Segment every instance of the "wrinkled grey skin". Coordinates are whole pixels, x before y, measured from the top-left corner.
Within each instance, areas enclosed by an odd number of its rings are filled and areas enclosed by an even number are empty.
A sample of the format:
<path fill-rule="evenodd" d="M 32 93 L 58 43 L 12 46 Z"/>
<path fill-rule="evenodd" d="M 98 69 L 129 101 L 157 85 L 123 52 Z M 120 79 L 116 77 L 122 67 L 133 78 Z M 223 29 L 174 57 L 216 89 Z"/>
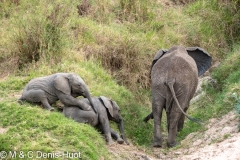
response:
<path fill-rule="evenodd" d="M 194 47 L 185 49 L 184 47 L 180 46 L 173 46 L 169 51 L 165 50 L 161 50 L 155 57 L 151 68 L 152 92 L 152 112 L 143 120 L 147 122 L 150 118 L 154 118 L 154 138 L 153 147 L 161 147 L 162 145 L 161 127 L 160 127 L 163 109 L 165 109 L 167 116 L 168 132 L 168 136 L 167 143 L 168 147 L 172 147 L 177 144 L 176 139 L 177 132 L 183 128 L 185 116 L 191 120 L 195 120 L 187 115 L 186 112 L 189 106 L 189 103 L 193 96 L 196 90 L 198 82 L 198 77 L 206 71 L 210 66 L 212 59 L 203 49 Z"/>
<path fill-rule="evenodd" d="M 63 114 L 67 117 L 71 118 L 78 122 L 83 123 L 89 124 L 92 126 L 94 126 L 100 130 L 104 135 L 108 144 L 112 144 L 113 142 L 112 137 L 120 144 L 124 143 L 128 144 L 124 134 L 124 129 L 122 116 L 121 116 L 119 107 L 116 102 L 109 99 L 103 96 L 98 97 L 92 97 L 93 104 L 97 107 L 97 114 L 92 111 L 84 111 L 76 107 L 72 106 L 67 106 L 63 108 Z M 110 124 L 109 120 L 116 122 L 118 125 L 122 138 L 120 136 L 117 132 L 110 128 Z M 88 100 L 89 99 L 84 98 L 79 100 L 83 102 L 83 103 L 90 104 Z"/>
<path fill-rule="evenodd" d="M 94 105 L 93 105 L 91 97 L 86 85 L 82 78 L 76 74 L 70 73 L 57 73 L 48 76 L 36 78 L 28 82 L 23 91 L 22 96 L 18 101 L 21 103 L 23 99 L 24 100 L 34 103 L 41 103 L 44 107 L 44 108 L 48 110 L 53 110 L 54 108 L 50 105 L 52 104 L 58 100 L 59 100 L 65 105 L 77 106 L 81 108 L 83 110 L 90 110 L 91 106 L 82 102 L 75 98 L 81 96 L 82 96 L 88 99 L 91 103 L 94 108 L 95 111 L 96 109 Z"/>

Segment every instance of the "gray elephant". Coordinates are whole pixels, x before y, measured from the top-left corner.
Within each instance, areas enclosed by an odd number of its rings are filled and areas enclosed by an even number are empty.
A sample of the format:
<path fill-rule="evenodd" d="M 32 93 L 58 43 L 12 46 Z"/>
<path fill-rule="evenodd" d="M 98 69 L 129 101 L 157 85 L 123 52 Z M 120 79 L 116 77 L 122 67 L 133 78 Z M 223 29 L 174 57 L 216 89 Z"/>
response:
<path fill-rule="evenodd" d="M 78 122 L 83 123 L 89 124 L 92 126 L 94 126 L 100 130 L 104 135 L 108 144 L 114 143 L 113 142 L 112 137 L 117 140 L 118 143 L 120 144 L 124 143 L 124 140 L 127 145 L 128 143 L 125 137 L 124 132 L 123 120 L 120 111 L 119 107 L 115 101 L 111 100 L 110 99 L 103 96 L 99 96 L 101 97 L 92 97 L 93 104 L 97 107 L 97 114 L 92 111 L 84 111 L 80 109 L 77 107 L 71 106 L 67 106 L 63 108 L 63 114 L 67 117 L 71 118 Z M 117 132 L 110 128 L 110 124 L 109 120 L 116 122 L 118 125 L 122 138 L 120 136 Z M 88 100 L 89 99 L 83 98 L 79 100 L 85 103 L 90 104 Z"/>
<path fill-rule="evenodd" d="M 152 105 L 152 112 L 143 120 L 147 122 L 150 118 L 154 118 L 154 138 L 153 147 L 162 147 L 161 127 L 160 127 L 162 115 L 163 107 L 166 111 L 167 116 L 168 132 L 168 136 L 167 143 L 168 147 L 172 147 L 177 144 L 176 139 L 177 132 L 183 128 L 185 116 L 191 120 L 196 121 L 196 119 L 191 118 L 185 113 L 188 109 L 190 100 L 192 99 L 197 87 L 198 83 L 198 76 L 202 75 L 206 70 L 210 67 L 212 59 L 210 55 L 205 51 L 202 48 L 196 47 L 185 48 L 181 46 L 174 46 L 169 50 L 160 50 L 156 55 L 153 60 L 151 69 Z"/>
<path fill-rule="evenodd" d="M 36 78 L 28 82 L 24 89 L 21 98 L 18 100 L 21 104 L 22 100 L 24 100 L 35 103 L 41 103 L 44 107 L 45 108 L 49 110 L 53 110 L 54 108 L 50 105 L 52 104 L 58 100 L 59 100 L 65 105 L 77 106 L 81 108 L 83 110 L 90 110 L 92 105 L 92 107 L 96 113 L 96 109 L 92 101 L 90 94 L 86 85 L 82 78 L 76 74 L 72 73 L 57 73 L 48 76 Z M 82 96 L 89 99 L 91 106 L 89 104 L 84 103 L 75 97 Z"/>

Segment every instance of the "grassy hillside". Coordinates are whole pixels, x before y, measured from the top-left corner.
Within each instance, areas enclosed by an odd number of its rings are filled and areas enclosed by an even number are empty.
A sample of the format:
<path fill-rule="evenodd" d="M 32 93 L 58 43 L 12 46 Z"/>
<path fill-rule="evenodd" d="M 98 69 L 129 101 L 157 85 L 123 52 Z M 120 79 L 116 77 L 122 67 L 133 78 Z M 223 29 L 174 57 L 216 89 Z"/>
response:
<path fill-rule="evenodd" d="M 16 103 L 2 102 L 0 103 L 1 111 L 1 126 L 8 129 L 7 133 L 0 136 L 1 145 L 0 147 L 1 151 L 6 151 L 7 153 L 17 151 L 17 157 L 19 156 L 20 152 L 24 152 L 26 158 L 28 152 L 30 151 L 34 152 L 30 155 L 34 157 L 34 158 L 41 157 L 41 154 L 36 154 L 38 150 L 44 153 L 50 153 L 55 152 L 60 154 L 68 152 L 71 153 L 79 153 L 83 159 L 98 159 L 102 157 L 106 159 L 108 153 L 105 147 L 101 147 L 105 145 L 105 144 L 100 135 L 91 127 L 87 125 L 80 125 L 69 119 L 64 118 L 60 113 L 51 113 L 44 110 L 40 108 L 34 107 L 28 105 L 20 106 Z"/>
<path fill-rule="evenodd" d="M 115 81 L 97 64 L 89 62 L 72 63 L 76 61 L 65 60 L 60 70 L 57 66 L 53 67 L 46 65 L 39 66 L 38 68 L 28 69 L 28 72 L 15 73 L 17 75 L 6 77 L 0 81 L 0 90 L 1 100 L 0 105 L 1 111 L 0 115 L 1 119 L 0 123 L 0 127 L 9 129 L 6 134 L 0 134 L 1 147 L 0 149 L 10 151 L 14 149 L 18 151 L 22 150 L 26 153 L 30 150 L 46 152 L 66 151 L 71 152 L 81 152 L 82 157 L 85 159 L 98 159 L 102 157 L 106 159 L 111 158 L 106 148 L 104 139 L 102 137 L 98 132 L 88 125 L 77 124 L 76 122 L 67 119 L 57 111 L 51 112 L 44 110 L 41 107 L 26 103 L 23 105 L 19 105 L 16 101 L 19 97 L 23 88 L 28 81 L 34 77 L 38 77 L 47 74 L 58 72 L 73 72 L 81 75 L 88 85 L 92 95 L 97 96 L 103 95 L 115 100 L 121 108 L 122 115 L 124 119 L 127 138 L 132 142 L 142 144 L 150 143 L 151 139 L 147 138 L 142 139 L 142 137 L 151 137 L 152 125 L 150 124 L 144 124 L 146 128 L 139 127 L 139 124 L 143 124 L 142 119 L 144 115 L 150 111 L 150 109 L 142 104 L 136 103 L 136 99 L 132 93 L 124 87 L 117 85 Z M 111 126 L 116 128 L 115 123 Z"/>
<path fill-rule="evenodd" d="M 187 46 L 199 46 L 207 50 L 213 57 L 214 62 L 222 62 L 219 68 L 211 73 L 218 82 L 217 89 L 206 85 L 207 98 L 191 106 L 189 112 L 192 116 L 201 118 L 204 120 L 221 115 L 232 109 L 234 105 L 239 108 L 239 48 L 237 44 L 240 40 L 239 9 L 239 0 L 223 1 L 193 0 L 185 1 L 176 1 L 166 0 L 162 1 L 146 0 L 137 1 L 121 0 L 116 1 L 110 0 L 97 1 L 93 0 L 75 0 L 69 1 L 57 0 L 53 1 L 41 0 L 34 0 L 30 1 L 24 0 L 0 0 L 0 34 L 0 120 L 0 127 L 9 129 L 5 134 L 0 134 L 1 145 L 0 150 L 19 150 L 66 151 L 80 151 L 83 159 L 90 159 L 111 158 L 101 137 L 96 130 L 86 125 L 78 124 L 65 118 L 58 112 L 50 113 L 36 106 L 26 103 L 21 107 L 16 101 L 25 85 L 30 79 L 59 72 L 73 72 L 79 74 L 85 81 L 92 95 L 97 96 L 104 95 L 116 101 L 120 107 L 124 119 L 127 138 L 133 143 L 141 147 L 147 147 L 151 145 L 153 128 L 152 122 L 146 124 L 141 121 L 151 110 L 151 98 L 149 72 L 150 65 L 155 53 L 161 48 L 168 48 L 175 44 Z M 180 140 L 191 132 L 202 128 L 188 121 L 180 136 Z M 166 124 L 162 124 L 164 131 Z"/>

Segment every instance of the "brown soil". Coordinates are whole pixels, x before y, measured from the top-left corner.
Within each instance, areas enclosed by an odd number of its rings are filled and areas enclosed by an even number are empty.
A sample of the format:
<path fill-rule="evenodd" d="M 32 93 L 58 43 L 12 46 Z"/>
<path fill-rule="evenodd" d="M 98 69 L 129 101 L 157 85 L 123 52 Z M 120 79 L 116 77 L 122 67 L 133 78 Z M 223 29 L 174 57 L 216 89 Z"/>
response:
<path fill-rule="evenodd" d="M 181 147 L 177 149 L 172 149 L 168 150 L 160 148 L 152 148 L 146 152 L 146 151 L 140 149 L 135 146 L 131 145 L 123 145 L 115 144 L 108 147 L 109 151 L 113 153 L 118 159 L 141 160 L 153 160 L 157 159 L 170 160 L 174 159 L 179 160 L 236 160 L 240 160 L 240 133 L 238 128 L 239 120 L 235 112 L 232 111 L 220 118 L 216 118 L 209 120 L 209 123 L 206 128 L 206 131 L 202 132 L 198 132 L 192 133 L 185 138 L 181 143 Z"/>
<path fill-rule="evenodd" d="M 1 128 L 0 126 L 0 134 L 3 134 L 7 132 L 8 128 Z"/>

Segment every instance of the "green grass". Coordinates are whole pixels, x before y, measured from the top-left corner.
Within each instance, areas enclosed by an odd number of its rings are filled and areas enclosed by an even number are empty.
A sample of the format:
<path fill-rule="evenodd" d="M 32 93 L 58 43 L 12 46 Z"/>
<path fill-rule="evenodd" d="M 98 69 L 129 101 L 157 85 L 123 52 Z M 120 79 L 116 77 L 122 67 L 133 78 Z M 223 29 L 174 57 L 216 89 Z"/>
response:
<path fill-rule="evenodd" d="M 2 117 L 0 124 L 0 126 L 10 128 L 6 134 L 0 135 L 2 144 L 1 149 L 9 151 L 14 149 L 18 151 L 23 150 L 39 150 L 43 152 L 68 151 L 71 152 L 80 151 L 83 158 L 86 159 L 98 159 L 102 157 L 106 157 L 111 158 L 106 149 L 105 142 L 104 140 L 98 132 L 88 125 L 78 124 L 66 118 L 57 112 L 50 112 L 42 109 L 41 107 L 26 103 L 21 106 L 16 102 L 21 93 L 20 91 L 23 89 L 27 82 L 33 78 L 43 76 L 45 72 L 49 74 L 57 72 L 73 72 L 79 74 L 86 82 L 92 95 L 97 96 L 103 95 L 116 101 L 120 107 L 122 115 L 124 120 L 126 136 L 133 144 L 146 145 L 150 144 L 153 128 L 152 124 L 144 124 L 142 121 L 143 117 L 150 112 L 150 108 L 138 102 L 132 93 L 124 87 L 117 85 L 110 75 L 98 64 L 91 62 L 87 62 L 83 61 L 79 63 L 74 63 L 70 60 L 67 60 L 61 64 L 61 69 L 57 64 L 55 67 L 45 66 L 39 66 L 36 62 L 36 68 L 28 69 L 29 72 L 21 71 L 14 76 L 10 76 L 4 80 L 0 80 L 0 89 L 1 101 L 0 106 L 1 110 L 0 117 Z M 112 124 L 112 127 L 117 127 Z M 102 148 L 99 151 L 98 148 Z"/>
<path fill-rule="evenodd" d="M 0 112 L 1 119 L 0 126 L 9 130 L 5 134 L 1 134 L 0 137 L 1 144 L 0 149 L 7 152 L 12 151 L 16 151 L 18 152 L 23 151 L 26 153 L 29 151 L 40 151 L 44 153 L 53 152 L 80 152 L 83 159 L 98 159 L 101 157 L 107 157 L 108 153 L 105 147 L 101 147 L 105 145 L 105 143 L 99 133 L 93 128 L 87 125 L 77 123 L 72 120 L 65 118 L 62 114 L 55 112 L 49 112 L 40 108 L 36 106 L 25 105 L 21 106 L 15 102 L 10 103 L 8 102 L 0 102 L 1 114 Z"/>
<path fill-rule="evenodd" d="M 77 0 L 69 1 L 58 0 L 54 1 L 1 0 L 0 5 L 0 34 L 0 110 L 0 126 L 9 128 L 7 134 L 0 135 L 0 140 L 3 144 L 0 149 L 14 149 L 13 146 L 26 150 L 34 148 L 45 151 L 52 151 L 56 148 L 59 151 L 67 150 L 74 151 L 80 150 L 84 159 L 98 159 L 102 157 L 106 158 L 108 153 L 101 136 L 91 127 L 79 124 L 65 118 L 60 114 L 55 112 L 51 113 L 31 104 L 18 105 L 16 101 L 27 82 L 33 78 L 60 72 L 73 72 L 79 74 L 84 80 L 93 96 L 104 95 L 116 101 L 120 107 L 124 119 L 127 139 L 140 147 L 149 147 L 152 141 L 153 133 L 153 122 L 143 123 L 142 119 L 151 112 L 151 96 L 149 76 L 149 69 L 155 53 L 162 48 L 168 49 L 175 44 L 187 46 L 199 46 L 207 50 L 213 58 L 214 62 L 222 62 L 219 68 L 211 73 L 218 83 L 217 88 L 206 87 L 206 97 L 199 102 L 191 106 L 188 112 L 194 117 L 202 119 L 206 121 L 213 117 L 219 117 L 233 109 L 234 104 L 239 112 L 238 100 L 239 96 L 240 63 L 239 50 L 239 1 L 233 0 L 228 2 L 200 0 L 192 1 L 184 5 L 168 5 L 161 1 L 150 0 L 138 1 L 121 0 L 117 1 L 108 0 L 100 1 L 91 0 L 85 9 L 86 14 L 79 15 L 77 6 L 86 2 Z M 180 134 L 180 141 L 191 132 L 205 130 L 203 126 L 188 121 Z M 97 137 L 99 143 L 95 145 L 91 137 Z M 166 124 L 165 120 L 161 127 L 166 132 Z M 233 48 L 232 54 L 228 52 Z M 34 113 L 36 118 L 30 115 Z M 233 98 L 235 92 L 237 97 Z"/>
<path fill-rule="evenodd" d="M 105 146 L 105 141 L 99 132 L 92 127 L 88 125 L 76 123 L 72 120 L 65 118 L 61 113 L 44 110 L 41 107 L 26 103 L 20 106 L 17 102 L 17 98 L 20 96 L 20 92 L 29 80 L 35 77 L 42 76 L 42 71 L 49 72 L 59 69 L 57 68 L 45 70 L 46 65 L 41 68 L 30 70 L 28 77 L 22 71 L 22 75 L 15 76 L 11 76 L 4 80 L 0 80 L 1 98 L 0 107 L 1 111 L 0 115 L 1 119 L 0 123 L 0 127 L 9 129 L 5 134 L 0 134 L 0 139 L 1 143 L 0 150 L 8 151 L 15 151 L 19 152 L 23 150 L 26 154 L 29 150 L 34 152 L 39 151 L 43 153 L 54 152 L 80 152 L 83 159 L 90 159 L 111 158 Z M 81 65 L 81 70 L 84 71 Z"/>

